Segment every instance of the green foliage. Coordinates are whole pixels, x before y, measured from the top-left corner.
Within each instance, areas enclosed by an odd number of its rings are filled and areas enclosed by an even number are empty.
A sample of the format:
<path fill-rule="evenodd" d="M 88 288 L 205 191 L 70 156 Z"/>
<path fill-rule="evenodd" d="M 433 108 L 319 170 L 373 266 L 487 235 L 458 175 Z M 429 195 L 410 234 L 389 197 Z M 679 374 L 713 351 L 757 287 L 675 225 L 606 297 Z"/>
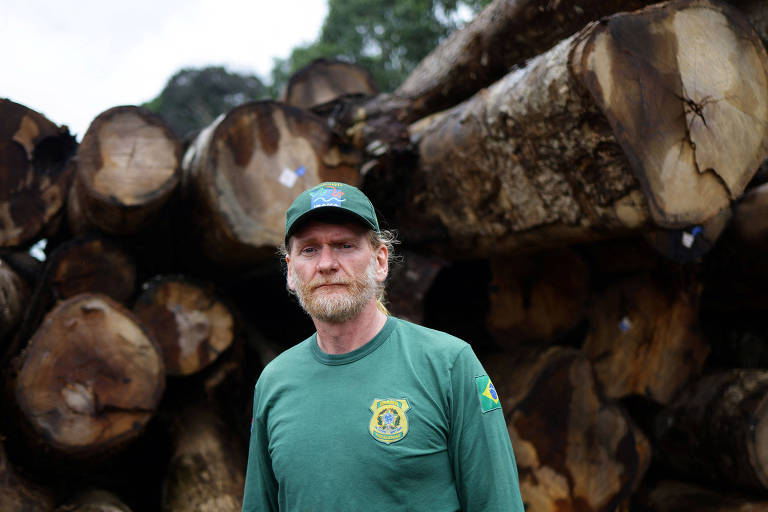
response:
<path fill-rule="evenodd" d="M 328 0 L 329 10 L 317 42 L 295 48 L 287 59 L 276 59 L 271 76 L 270 95 L 276 98 L 293 73 L 317 58 L 334 58 L 354 63 L 371 72 L 381 91 L 392 91 L 402 83 L 413 68 L 449 34 L 462 23 L 457 17 L 464 8 L 475 14 L 490 0 Z"/>
<path fill-rule="evenodd" d="M 222 67 L 207 67 L 199 69 L 186 68 L 179 71 L 171 77 L 159 96 L 142 105 L 151 111 L 161 116 L 179 136 L 183 137 L 211 123 L 219 114 L 224 113 L 243 103 L 264 97 L 266 92 L 264 85 L 258 77 L 230 72 Z"/>

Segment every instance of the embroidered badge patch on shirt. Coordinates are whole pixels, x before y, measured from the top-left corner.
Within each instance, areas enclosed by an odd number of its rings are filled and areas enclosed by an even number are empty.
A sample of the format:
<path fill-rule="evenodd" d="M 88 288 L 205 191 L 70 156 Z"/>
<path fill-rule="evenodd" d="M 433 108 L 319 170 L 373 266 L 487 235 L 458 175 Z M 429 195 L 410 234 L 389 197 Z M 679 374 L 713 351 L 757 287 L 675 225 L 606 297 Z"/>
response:
<path fill-rule="evenodd" d="M 386 444 L 390 444 L 399 441 L 405 437 L 408 432 L 408 421 L 406 416 L 406 412 L 410 407 L 408 403 L 405 399 L 380 399 L 376 398 L 373 402 L 370 407 L 372 415 L 369 425 L 369 430 L 374 439 Z"/>
<path fill-rule="evenodd" d="M 488 412 L 501 407 L 500 401 L 497 392 L 490 379 L 487 375 L 484 375 L 476 377 L 476 382 L 481 409 L 483 413 Z"/>

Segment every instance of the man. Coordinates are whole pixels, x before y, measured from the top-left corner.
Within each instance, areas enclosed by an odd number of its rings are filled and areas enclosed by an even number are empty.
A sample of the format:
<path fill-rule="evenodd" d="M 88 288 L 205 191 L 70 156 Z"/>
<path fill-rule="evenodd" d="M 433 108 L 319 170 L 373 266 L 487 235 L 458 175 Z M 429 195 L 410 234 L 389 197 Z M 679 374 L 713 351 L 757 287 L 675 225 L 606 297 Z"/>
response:
<path fill-rule="evenodd" d="M 315 324 L 317 333 L 278 356 L 263 371 L 255 387 L 253 418 L 243 512 L 270 510 L 291 511 L 406 511 L 523 512 L 514 457 L 498 395 L 469 344 L 449 335 L 388 316 L 380 303 L 391 250 L 387 234 L 381 232 L 373 206 L 360 190 L 342 183 L 323 183 L 302 193 L 287 210 L 285 245 L 287 284 Z"/>

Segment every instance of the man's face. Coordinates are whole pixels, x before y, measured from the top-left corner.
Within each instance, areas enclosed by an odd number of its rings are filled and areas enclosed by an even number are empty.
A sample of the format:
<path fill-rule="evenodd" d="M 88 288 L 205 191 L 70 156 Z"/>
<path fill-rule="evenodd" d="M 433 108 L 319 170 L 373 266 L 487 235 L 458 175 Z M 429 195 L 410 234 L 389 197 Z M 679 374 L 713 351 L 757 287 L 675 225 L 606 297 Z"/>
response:
<path fill-rule="evenodd" d="M 374 249 L 370 245 L 367 229 L 355 223 L 333 224 L 311 221 L 292 236 L 290 253 L 286 256 L 288 270 L 287 279 L 288 287 L 295 292 L 301 305 L 309 315 L 316 319 L 332 323 L 342 323 L 354 318 L 369 304 L 375 300 L 379 287 L 387 275 L 387 250 L 384 246 Z"/>

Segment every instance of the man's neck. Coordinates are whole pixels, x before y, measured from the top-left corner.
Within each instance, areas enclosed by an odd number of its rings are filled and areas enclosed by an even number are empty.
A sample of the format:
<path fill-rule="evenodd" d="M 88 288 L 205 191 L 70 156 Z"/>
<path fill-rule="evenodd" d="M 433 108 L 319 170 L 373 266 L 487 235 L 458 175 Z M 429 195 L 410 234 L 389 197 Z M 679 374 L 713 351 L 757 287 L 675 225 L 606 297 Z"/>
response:
<path fill-rule="evenodd" d="M 317 333 L 317 342 L 320 349 L 324 352 L 330 354 L 341 354 L 350 352 L 362 346 L 372 339 L 383 327 L 388 317 L 379 310 L 374 298 L 358 316 L 348 322 L 340 323 L 327 323 L 313 318 Z"/>

